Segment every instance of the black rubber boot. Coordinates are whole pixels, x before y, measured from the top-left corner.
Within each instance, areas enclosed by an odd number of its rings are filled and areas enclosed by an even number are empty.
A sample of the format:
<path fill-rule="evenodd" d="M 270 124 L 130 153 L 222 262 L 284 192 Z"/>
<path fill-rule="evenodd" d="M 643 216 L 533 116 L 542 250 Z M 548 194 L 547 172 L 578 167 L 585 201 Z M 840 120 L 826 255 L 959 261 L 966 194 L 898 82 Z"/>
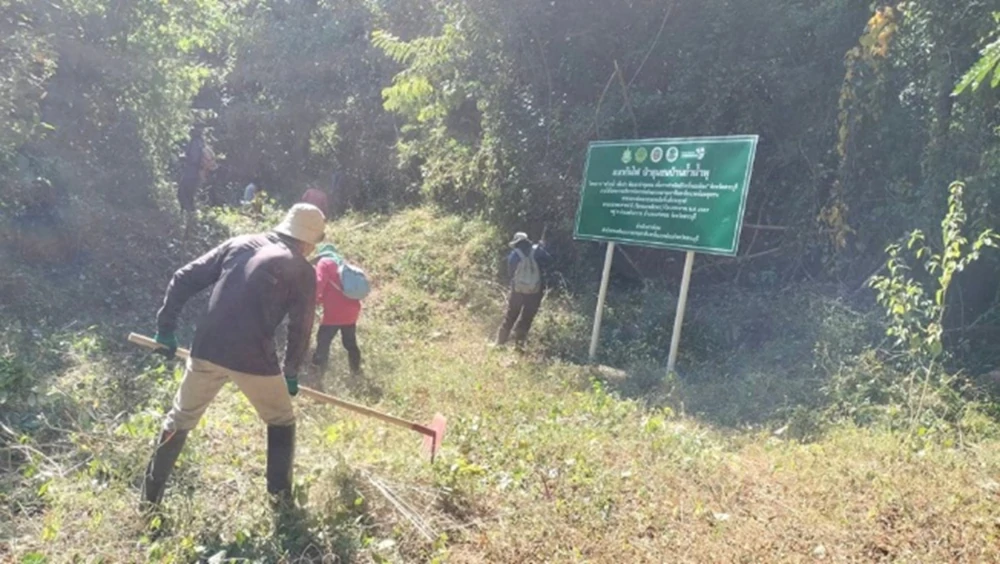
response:
<path fill-rule="evenodd" d="M 163 430 L 160 435 L 155 452 L 148 464 L 145 474 L 142 491 L 142 500 L 143 504 L 157 505 L 161 502 L 166 483 L 183 448 L 189 431 L 169 431 Z"/>
<path fill-rule="evenodd" d="M 268 493 L 279 498 L 278 502 L 286 502 L 291 500 L 292 475 L 295 446 L 295 435 L 296 427 L 294 423 L 288 426 L 268 426 L 267 449 L 267 460 L 266 477 Z"/>

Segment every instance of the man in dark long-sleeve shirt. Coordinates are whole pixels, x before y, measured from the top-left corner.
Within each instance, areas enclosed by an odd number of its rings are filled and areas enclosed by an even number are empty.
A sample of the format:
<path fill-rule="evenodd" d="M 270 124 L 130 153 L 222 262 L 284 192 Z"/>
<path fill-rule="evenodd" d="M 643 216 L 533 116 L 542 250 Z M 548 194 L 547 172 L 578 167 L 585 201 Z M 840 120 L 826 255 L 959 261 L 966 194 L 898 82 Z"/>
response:
<path fill-rule="evenodd" d="M 308 349 L 314 314 L 315 274 L 306 257 L 323 238 L 325 218 L 317 207 L 307 204 L 296 204 L 273 232 L 232 238 L 174 273 L 157 318 L 157 341 L 171 357 L 178 347 L 174 335 L 181 310 L 190 298 L 211 286 L 212 291 L 207 310 L 199 321 L 184 378 L 163 427 L 158 446 L 145 475 L 143 501 L 157 505 L 162 498 L 164 486 L 189 431 L 194 428 L 223 385 L 230 380 L 240 388 L 268 426 L 267 491 L 286 496 L 290 492 L 295 436 L 295 417 L 290 397 L 298 392 L 297 374 Z M 276 329 L 287 315 L 289 319 L 284 363 L 279 362 L 274 340 Z"/>
<path fill-rule="evenodd" d="M 214 284 L 206 313 L 199 321 L 192 349 L 192 356 L 247 374 L 262 376 L 296 373 L 308 348 L 314 306 L 309 298 L 315 293 L 315 277 L 312 268 L 288 238 L 277 233 L 268 233 L 233 238 L 177 271 L 168 287 L 165 299 L 157 318 L 158 334 L 173 334 L 183 305 L 193 296 Z M 275 331 L 287 313 L 289 317 L 287 348 L 284 363 L 280 366 L 274 342 Z"/>

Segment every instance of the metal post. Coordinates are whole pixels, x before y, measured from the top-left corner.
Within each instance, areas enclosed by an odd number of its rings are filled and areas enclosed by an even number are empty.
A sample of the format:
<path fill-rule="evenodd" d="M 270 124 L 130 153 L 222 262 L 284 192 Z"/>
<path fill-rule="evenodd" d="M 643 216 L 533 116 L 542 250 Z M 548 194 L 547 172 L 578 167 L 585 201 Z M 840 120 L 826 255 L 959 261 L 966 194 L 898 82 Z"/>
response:
<path fill-rule="evenodd" d="M 604 307 L 614 254 L 615 246 L 615 242 L 608 242 L 605 261 L 596 310 L 591 342 L 589 352 L 589 357 L 591 362 L 595 361 L 596 356 Z"/>
<path fill-rule="evenodd" d="M 674 373 L 675 370 L 687 300 L 695 255 L 693 251 L 687 252 L 681 285 L 679 297 L 668 360 L 667 369 L 668 375 Z"/>

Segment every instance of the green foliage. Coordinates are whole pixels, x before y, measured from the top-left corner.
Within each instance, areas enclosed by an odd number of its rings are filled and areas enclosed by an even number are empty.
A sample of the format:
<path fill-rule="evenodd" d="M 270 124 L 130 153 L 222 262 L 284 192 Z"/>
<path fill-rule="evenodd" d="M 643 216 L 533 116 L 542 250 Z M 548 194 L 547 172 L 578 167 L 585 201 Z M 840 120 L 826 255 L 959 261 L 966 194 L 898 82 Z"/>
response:
<path fill-rule="evenodd" d="M 569 232 L 579 186 L 575 179 L 586 142 L 594 138 L 697 134 L 752 130 L 775 140 L 801 138 L 766 151 L 760 158 L 784 170 L 774 179 L 783 195 L 774 222 L 800 222 L 802 212 L 814 209 L 816 193 L 801 188 L 819 184 L 829 149 L 828 126 L 814 121 L 835 98 L 835 77 L 823 73 L 822 81 L 800 81 L 820 67 L 836 64 L 854 39 L 842 31 L 861 15 L 847 2 L 832 0 L 807 8 L 793 1 L 744 8 L 717 1 L 675 9 L 661 2 L 586 2 L 572 6 L 487 0 L 463 0 L 436 4 L 424 18 L 414 18 L 410 25 L 391 17 L 373 36 L 373 43 L 402 67 L 384 93 L 386 109 L 405 119 L 399 151 L 404 167 L 420 166 L 423 191 L 437 203 L 450 209 L 481 214 L 507 228 L 553 221 L 552 231 Z M 755 38 L 753 54 L 725 30 L 757 21 L 767 36 Z M 718 76 L 756 77 L 739 83 L 735 91 Z M 777 109 L 802 108 L 802 114 L 793 119 Z M 710 66 L 719 70 L 710 77 L 699 70 Z"/>
<path fill-rule="evenodd" d="M 380 106 L 379 92 L 383 82 L 388 80 L 387 62 L 365 38 L 373 27 L 373 16 L 365 3 L 340 0 L 294 3 L 262 0 L 252 3 L 232 35 L 230 67 L 218 86 L 212 103 L 219 115 L 219 146 L 231 159 L 220 181 L 241 188 L 252 180 L 283 202 L 295 201 L 310 184 L 327 191 L 337 214 L 349 208 L 386 209 L 407 200 L 408 180 L 396 170 L 393 149 L 396 134 L 393 122 Z M 335 191 L 330 179 L 334 172 L 341 178 Z"/>
<path fill-rule="evenodd" d="M 104 225 L 116 210 L 152 209 L 164 203 L 179 141 L 186 139 L 193 118 L 192 101 L 216 70 L 207 61 L 219 48 L 221 35 L 242 3 L 222 3 L 205 0 L 112 4 L 96 0 L 77 0 L 61 2 L 3 2 L 0 6 L 0 34 L 5 38 L 0 64 L 4 70 L 0 84 L 0 196 L 6 210 L 0 216 L 0 240 L 14 244 L 25 257 L 40 262 L 40 255 L 51 255 L 49 262 L 66 261 L 82 247 L 91 247 L 95 240 L 114 236 Z M 50 239 L 43 245 L 25 245 L 25 238 Z"/>
<path fill-rule="evenodd" d="M 32 386 L 29 380 L 26 367 L 11 354 L 8 353 L 0 356 L 0 408 L 7 410 L 12 409 L 17 400 L 25 394 L 32 392 Z"/>
<path fill-rule="evenodd" d="M 993 42 L 983 49 L 981 58 L 963 77 L 957 85 L 954 94 L 960 94 L 970 88 L 974 91 L 979 89 L 982 84 L 987 83 L 994 89 L 1000 84 L 1000 71 L 998 71 L 998 65 L 1000 65 L 1000 40 Z M 992 72 L 992 78 L 989 77 Z"/>
<path fill-rule="evenodd" d="M 1000 242 L 992 230 L 986 230 L 971 239 L 965 233 L 967 218 L 963 202 L 964 183 L 956 182 L 949 187 L 949 207 L 941 224 L 941 243 L 936 248 L 928 243 L 921 230 L 911 232 L 905 244 L 893 244 L 888 249 L 887 274 L 874 276 L 870 283 L 875 290 L 878 303 L 884 309 L 888 323 L 887 334 L 904 357 L 889 368 L 871 356 L 846 381 L 855 399 L 844 398 L 852 410 L 883 406 L 895 411 L 898 419 L 906 419 L 906 427 L 922 436 L 922 430 L 958 421 L 968 407 L 958 391 L 960 381 L 947 373 L 945 361 L 944 321 L 949 301 L 949 292 L 956 276 L 979 258 L 984 248 L 998 246 Z M 922 265 L 922 272 L 911 267 L 905 254 L 910 254 Z"/>
<path fill-rule="evenodd" d="M 881 251 L 903 231 L 918 226 L 926 230 L 935 226 L 947 201 L 939 187 L 957 178 L 965 179 L 969 190 L 971 223 L 990 223 L 992 213 L 979 202 L 994 199 L 992 159 L 981 157 L 996 145 L 996 121 L 989 96 L 953 96 L 958 71 L 972 66 L 976 55 L 972 47 L 978 38 L 994 33 L 995 23 L 988 3 L 971 3 L 961 9 L 945 0 L 921 0 L 893 5 L 876 5 L 856 47 L 848 52 L 837 118 L 839 163 L 819 219 L 834 252 L 827 253 L 824 271 L 838 273 L 837 279 L 855 285 L 864 282 L 883 261 Z M 992 307 L 985 295 L 971 305 L 979 315 Z M 963 288 L 976 284 L 969 280 L 959 280 Z M 986 60 L 976 70 L 986 71 Z"/>
<path fill-rule="evenodd" d="M 45 93 L 44 85 L 55 70 L 56 64 L 51 45 L 46 39 L 42 23 L 38 20 L 39 14 L 31 6 L 31 2 L 19 0 L 8 0 L 0 3 L 0 34 L 4 37 L 3 50 L 0 56 L 0 172 L 19 146 L 51 126 L 41 121 L 40 107 Z"/>
<path fill-rule="evenodd" d="M 955 88 L 954 94 L 961 94 L 970 88 L 974 91 L 978 90 L 982 85 L 988 83 L 991 88 L 996 88 L 1000 83 L 1000 38 L 983 47 L 981 56 L 976 62 L 962 77 Z M 1000 12 L 992 14 L 994 19 L 1000 25 Z"/>
<path fill-rule="evenodd" d="M 388 32 L 377 31 L 372 34 L 372 43 L 397 63 L 408 66 L 394 77 L 393 85 L 383 91 L 386 110 L 396 112 L 422 123 L 430 122 L 434 118 L 445 118 L 450 108 L 449 97 L 453 102 L 462 100 L 463 94 L 455 89 L 460 83 L 454 80 L 454 66 L 461 63 L 461 56 L 469 51 L 462 48 L 462 42 L 465 38 L 451 22 L 444 25 L 441 35 L 434 37 L 421 37 L 409 42 L 402 41 Z M 436 89 L 435 84 L 441 84 L 441 92 Z"/>
<path fill-rule="evenodd" d="M 889 321 L 888 336 L 895 338 L 896 345 L 903 347 L 918 365 L 927 366 L 940 359 L 944 351 L 943 324 L 949 291 L 955 276 L 979 258 L 983 248 L 1000 246 L 1000 241 L 992 230 L 983 231 L 971 241 L 964 232 L 967 216 L 963 203 L 964 183 L 956 182 L 949 187 L 949 208 L 941 224 L 942 240 L 938 251 L 926 242 L 924 233 L 920 230 L 912 231 L 905 246 L 922 265 L 924 270 L 931 278 L 930 289 L 913 272 L 904 255 L 904 245 L 892 244 L 888 249 L 887 275 L 873 277 L 870 284 L 876 290 L 878 303 L 885 309 Z"/>

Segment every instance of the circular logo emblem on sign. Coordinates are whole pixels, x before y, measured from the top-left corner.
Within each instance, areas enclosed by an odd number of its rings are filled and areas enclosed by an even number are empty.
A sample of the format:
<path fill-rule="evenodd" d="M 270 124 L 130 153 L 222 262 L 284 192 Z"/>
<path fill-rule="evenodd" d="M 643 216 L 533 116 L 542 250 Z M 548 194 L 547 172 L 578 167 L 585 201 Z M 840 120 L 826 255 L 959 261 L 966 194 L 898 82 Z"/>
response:
<path fill-rule="evenodd" d="M 621 159 L 624 164 L 628 164 L 631 163 L 633 156 L 632 158 L 632 153 L 630 149 L 626 149 L 624 153 L 623 154 Z"/>
<path fill-rule="evenodd" d="M 663 159 L 664 153 L 663 149 L 660 147 L 655 147 L 650 154 L 650 158 L 653 163 L 659 163 Z"/>
<path fill-rule="evenodd" d="M 648 151 L 643 146 L 636 151 L 635 156 L 636 162 L 640 164 L 644 163 L 648 156 Z"/>
<path fill-rule="evenodd" d="M 667 162 L 672 163 L 676 161 L 679 157 L 679 150 L 675 147 L 669 147 L 666 151 L 665 155 Z"/>

